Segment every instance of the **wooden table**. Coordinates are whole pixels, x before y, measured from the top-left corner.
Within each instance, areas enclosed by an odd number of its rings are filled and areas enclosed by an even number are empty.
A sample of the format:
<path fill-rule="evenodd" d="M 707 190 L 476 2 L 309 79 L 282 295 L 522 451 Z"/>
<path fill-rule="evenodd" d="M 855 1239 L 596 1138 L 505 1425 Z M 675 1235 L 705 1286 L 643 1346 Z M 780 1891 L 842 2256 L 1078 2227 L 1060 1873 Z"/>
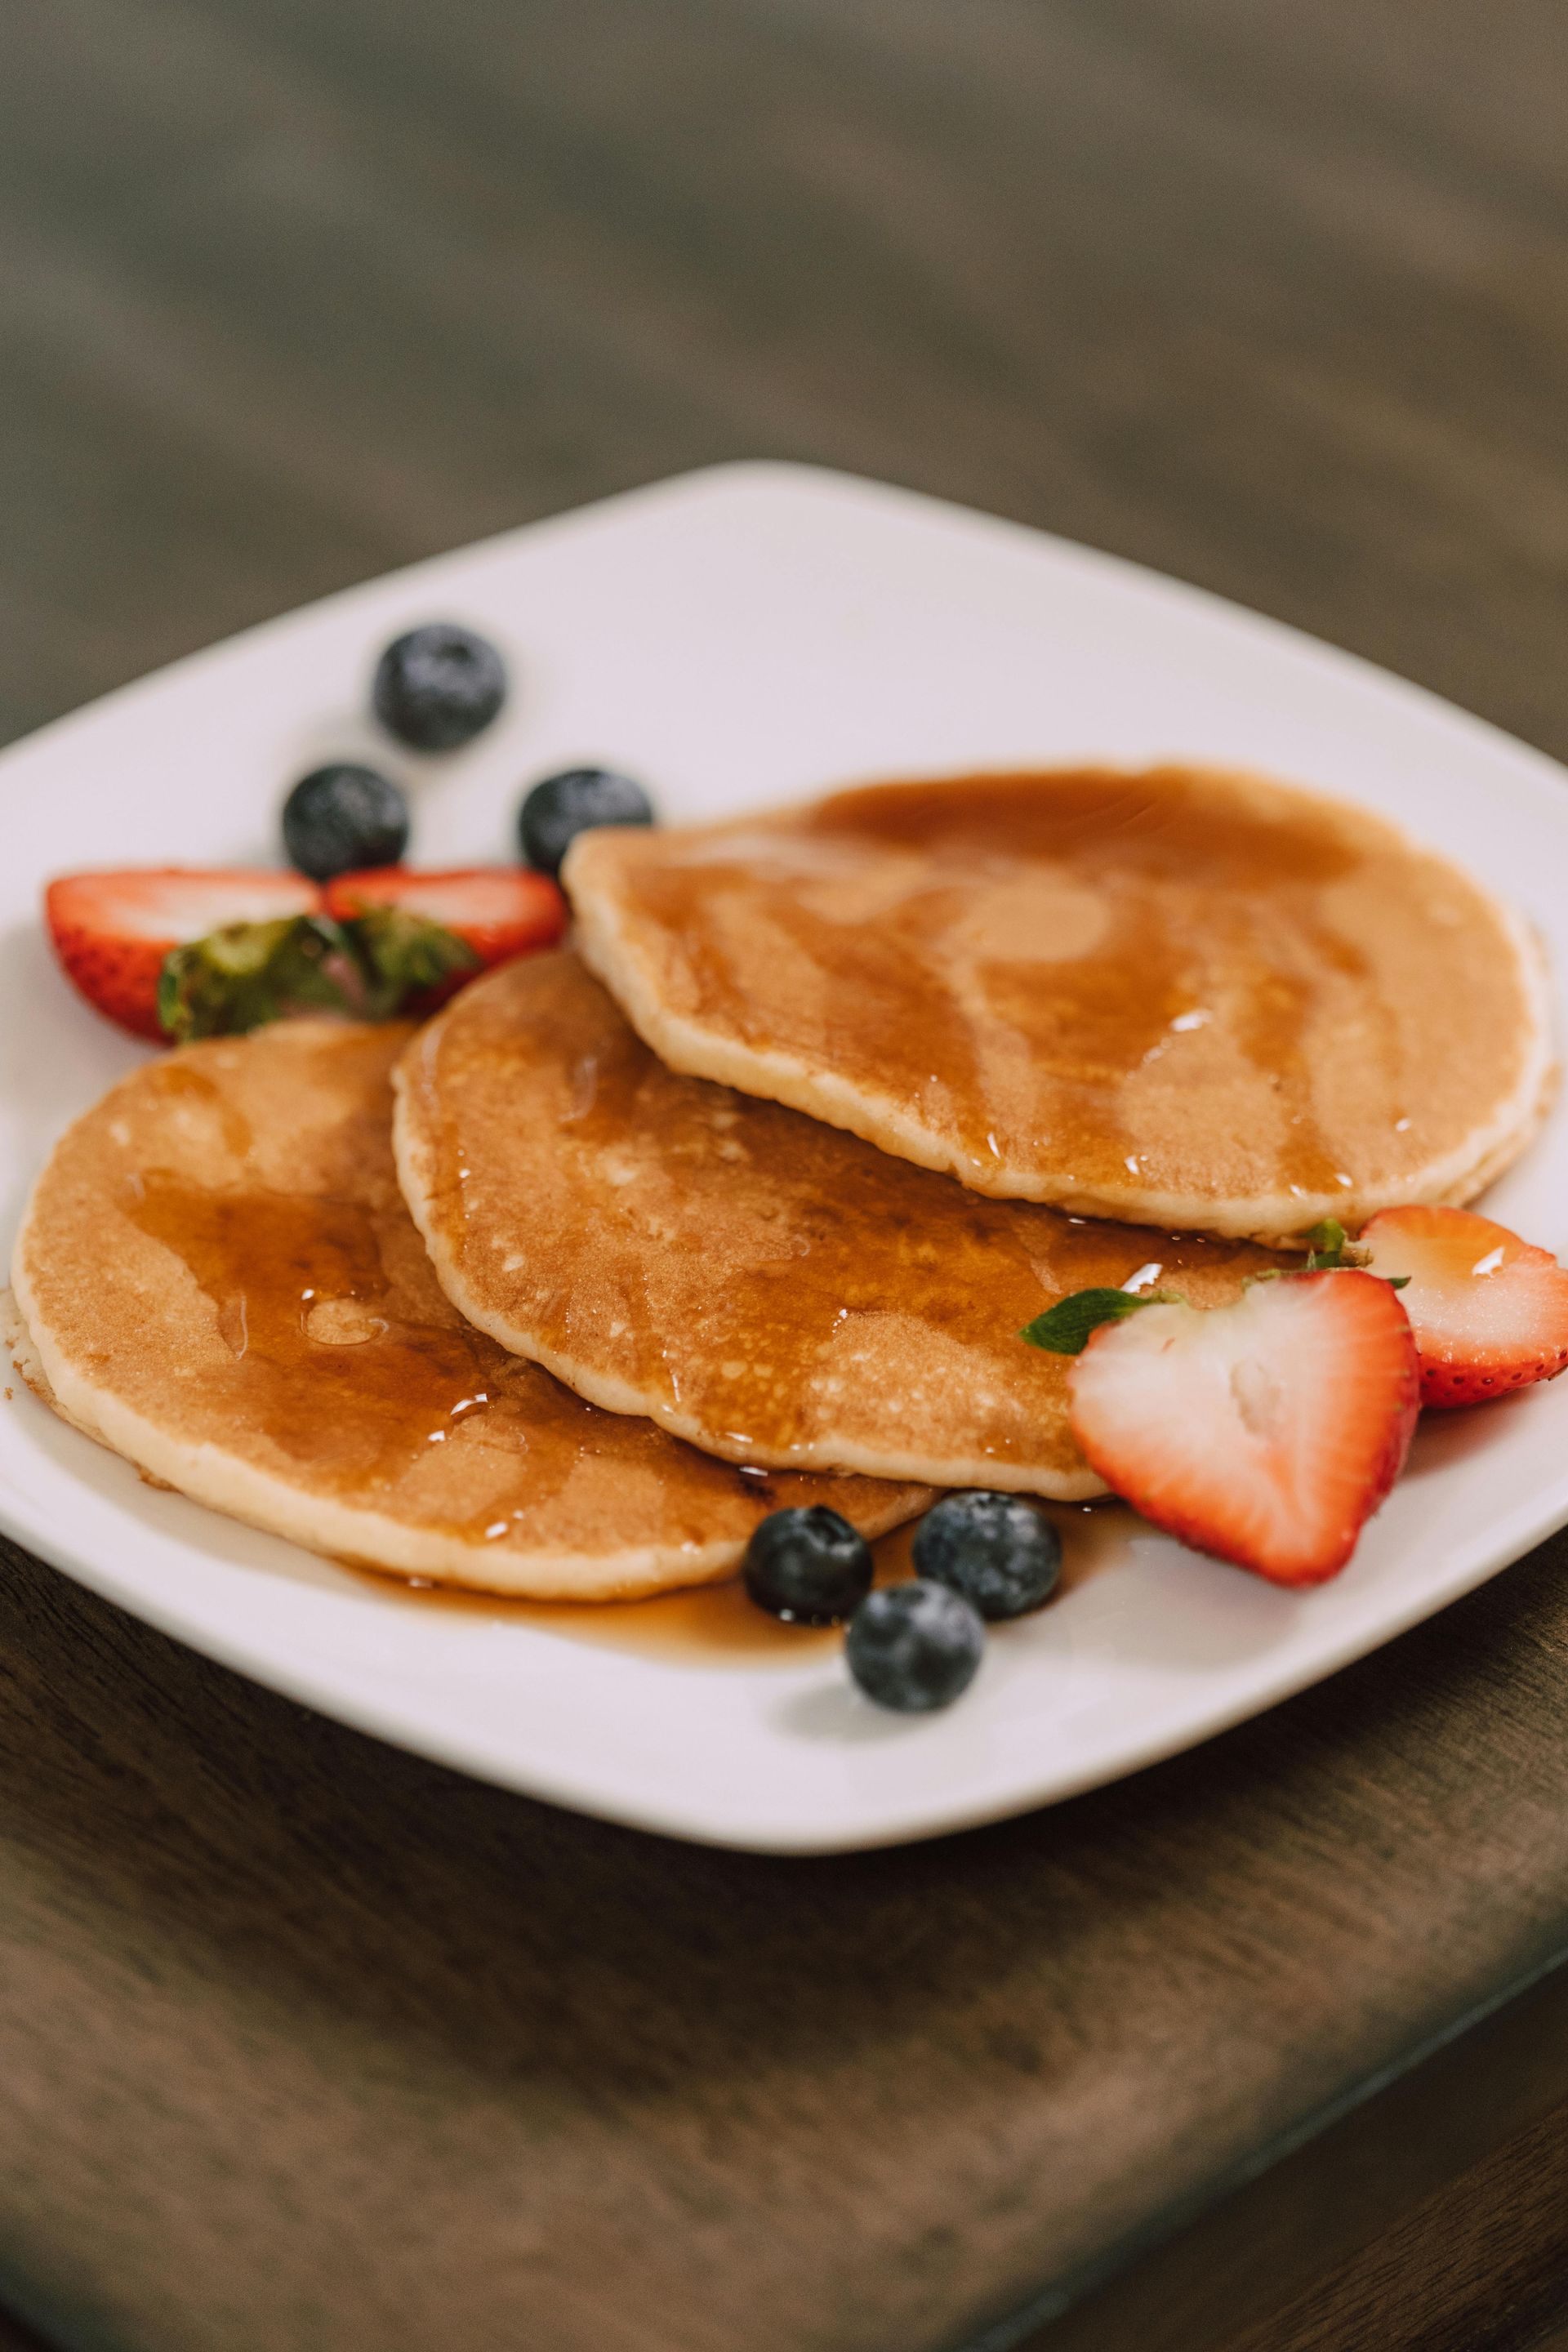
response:
<path fill-rule="evenodd" d="M 1568 2344 L 1568 1990 L 1553 1971 L 1568 1937 L 1568 1546 L 1559 1542 L 1380 1656 L 1196 1754 L 1052 1813 L 902 1853 L 788 1863 L 688 1850 L 529 1805 L 373 1744 L 205 1664 L 12 1550 L 0 1560 L 0 2295 L 47 2344 L 88 2352 L 1068 2352 L 1517 2351 Z M 1568 754 L 1568 86 L 1558 0 L 56 0 L 10 16 L 0 104 L 0 726 L 14 733 L 202 641 L 381 568 L 629 483 L 729 454 L 786 453 L 886 475 L 1116 548 L 1320 631 Z"/>

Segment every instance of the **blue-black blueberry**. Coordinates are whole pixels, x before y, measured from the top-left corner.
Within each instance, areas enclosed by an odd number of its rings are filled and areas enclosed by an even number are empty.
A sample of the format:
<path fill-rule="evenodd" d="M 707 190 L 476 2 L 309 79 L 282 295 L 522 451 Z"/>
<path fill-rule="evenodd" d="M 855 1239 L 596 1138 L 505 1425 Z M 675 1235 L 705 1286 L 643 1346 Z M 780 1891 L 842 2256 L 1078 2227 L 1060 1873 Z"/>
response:
<path fill-rule="evenodd" d="M 580 832 L 605 825 L 650 825 L 656 821 L 652 803 L 642 786 L 627 776 L 610 770 L 587 767 L 563 772 L 540 781 L 525 795 L 519 814 L 519 836 L 523 858 L 531 866 L 555 877 L 570 844 Z"/>
<path fill-rule="evenodd" d="M 377 716 L 391 733 L 408 745 L 424 751 L 445 751 L 465 745 L 492 722 L 505 701 L 508 677 L 500 654 L 489 641 L 459 624 L 433 622 L 400 635 L 382 654 L 373 681 L 373 704 Z"/>
<path fill-rule="evenodd" d="M 1012 1618 L 1037 1608 L 1054 1592 L 1060 1576 L 1061 1543 L 1057 1527 L 1037 1504 L 1016 1494 L 983 1490 L 948 1493 L 926 1515 L 914 1536 L 911 1555 L 917 1575 L 944 1583 L 963 1596 L 987 1621 Z"/>
<path fill-rule="evenodd" d="M 947 1584 L 923 1579 L 873 1591 L 857 1610 L 847 1631 L 846 1655 L 851 1676 L 867 1696 L 884 1707 L 901 1712 L 931 1712 L 952 1704 L 966 1689 L 979 1667 L 984 1648 L 984 1624 L 975 1609 Z"/>
<path fill-rule="evenodd" d="M 874 1571 L 870 1550 L 864 1538 L 842 1516 L 824 1506 L 779 1509 L 763 1519 L 752 1532 L 743 1560 L 743 1580 L 750 1598 L 767 1612 L 789 1622 L 817 1625 L 836 1622 L 850 1615 L 869 1591 Z"/>
<path fill-rule="evenodd" d="M 289 793 L 282 814 L 282 834 L 290 864 L 314 880 L 324 881 L 342 873 L 397 864 L 405 854 L 410 831 L 406 799 L 397 785 L 377 772 L 359 764 L 341 762 L 322 766 L 303 777 Z"/>

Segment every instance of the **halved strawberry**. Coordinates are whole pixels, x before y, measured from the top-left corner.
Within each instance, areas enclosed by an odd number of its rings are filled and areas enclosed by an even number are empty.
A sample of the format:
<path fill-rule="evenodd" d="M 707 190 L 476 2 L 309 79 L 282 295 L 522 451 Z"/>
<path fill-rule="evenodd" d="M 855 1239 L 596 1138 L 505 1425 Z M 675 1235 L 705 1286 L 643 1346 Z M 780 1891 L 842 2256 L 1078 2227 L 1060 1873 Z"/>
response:
<path fill-rule="evenodd" d="M 163 961 L 172 950 L 234 924 L 265 921 L 320 911 L 321 895 L 314 883 L 295 873 L 266 870 L 135 868 L 77 873 L 50 882 L 45 893 L 46 919 L 58 961 L 78 989 L 102 1015 L 141 1036 L 167 1044 L 157 1013 L 158 982 Z"/>
<path fill-rule="evenodd" d="M 1568 1366 L 1568 1274 L 1547 1250 L 1525 1243 L 1512 1231 L 1476 1213 L 1446 1206 L 1404 1206 L 1382 1212 L 1364 1227 L 1358 1244 L 1373 1273 L 1408 1278 L 1401 1297 L 1416 1337 L 1425 1405 L 1447 1408 L 1486 1401 L 1539 1381 L 1554 1378 Z"/>
<path fill-rule="evenodd" d="M 1405 1458 L 1419 1408 L 1419 1381 L 1415 1339 L 1397 1292 L 1369 1273 L 1334 1270 L 1256 1282 L 1233 1305 L 1204 1311 L 1178 1303 L 1154 1305 L 1095 1329 L 1071 1373 L 1071 1427 L 1093 1469 L 1145 1517 L 1193 1546 L 1288 1585 L 1315 1584 L 1335 1574 L 1349 1560 L 1363 1522 L 1384 1498 Z"/>
<path fill-rule="evenodd" d="M 463 941 L 487 968 L 551 944 L 562 935 L 567 921 L 566 903 L 553 880 L 520 866 L 422 872 L 395 866 L 343 874 L 327 883 L 325 910 L 338 921 L 346 921 L 375 908 L 393 907 L 438 925 Z M 461 982 L 461 975 L 445 984 L 444 994 Z"/>

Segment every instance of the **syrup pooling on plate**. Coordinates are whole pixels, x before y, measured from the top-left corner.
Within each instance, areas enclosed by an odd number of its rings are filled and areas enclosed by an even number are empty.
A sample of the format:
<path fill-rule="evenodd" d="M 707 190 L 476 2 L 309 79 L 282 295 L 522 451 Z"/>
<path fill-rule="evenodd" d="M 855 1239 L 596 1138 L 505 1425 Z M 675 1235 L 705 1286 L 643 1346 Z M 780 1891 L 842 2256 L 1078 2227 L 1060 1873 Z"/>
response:
<path fill-rule="evenodd" d="M 1068 1429 L 1066 1360 L 1022 1345 L 1020 1327 L 1070 1290 L 1158 1281 L 1205 1305 L 1235 1297 L 1247 1276 L 1279 1262 L 1249 1244 L 1180 1236 L 984 1197 L 787 1108 L 668 1070 L 573 956 L 560 953 L 519 963 L 476 984 L 416 1038 L 399 1072 L 401 1176 L 449 1296 L 477 1322 L 599 1402 L 649 1413 L 673 1431 L 732 1457 L 1079 1495 L 1097 1490 Z"/>
<path fill-rule="evenodd" d="M 739 1663 L 787 1667 L 832 1660 L 842 1644 L 842 1628 L 784 1622 L 754 1606 L 738 1579 L 640 1601 L 591 1606 L 543 1603 L 412 1582 L 356 1570 L 373 1591 L 415 1609 L 528 1626 L 563 1638 L 680 1664 L 728 1668 Z M 1030 1627 L 1043 1626 L 1058 1648 L 1059 1603 L 1121 1559 L 1139 1524 L 1123 1506 L 1107 1501 L 1049 1507 L 1063 1539 L 1061 1580 L 1049 1612 L 1019 1621 L 1002 1639 L 1028 1639 Z M 914 1522 L 889 1531 L 872 1544 L 878 1585 L 899 1582 L 914 1574 L 910 1551 Z"/>
<path fill-rule="evenodd" d="M 526 1626 L 566 1639 L 684 1664 L 728 1668 L 739 1664 L 788 1667 L 832 1662 L 842 1645 L 843 1628 L 785 1622 L 754 1605 L 738 1579 L 639 1601 L 594 1605 L 540 1602 L 396 1579 L 342 1562 L 374 1594 L 414 1610 Z M 1116 1564 L 1139 1525 L 1125 1507 L 1109 1499 L 1089 1504 L 1048 1507 L 1063 1540 L 1061 1580 L 1048 1611 L 1016 1621 L 1003 1639 L 1028 1638 L 1028 1629 L 1038 1625 L 1059 1648 L 1060 1601 Z M 878 1586 L 903 1581 L 914 1573 L 910 1549 L 917 1525 L 912 1521 L 878 1538 L 872 1546 Z"/>
<path fill-rule="evenodd" d="M 659 835 L 583 837 L 563 868 L 585 956 L 647 1039 L 673 1066 L 786 1101 L 984 1191 L 1226 1231 L 1300 1232 L 1337 1204 L 1355 1212 L 1400 1196 L 1426 1171 L 1439 1192 L 1522 1141 L 1538 1110 L 1548 1062 L 1538 978 L 1521 929 L 1458 871 L 1360 811 L 1253 779 L 1191 768 L 1135 774 L 1089 769 L 860 788 L 795 811 Z"/>
<path fill-rule="evenodd" d="M 16 1259 L 17 1297 L 60 1409 L 163 1482 L 321 1550 L 504 1590 L 584 1595 L 665 1589 L 729 1572 L 757 1520 L 782 1503 L 829 1501 L 873 1533 L 920 1507 L 919 1489 L 750 1473 L 681 1444 L 646 1422 L 602 1412 L 465 1323 L 441 1292 L 396 1190 L 390 1143 L 390 1066 L 409 1037 L 408 1028 L 307 1021 L 195 1046 L 134 1073 L 63 1137 L 31 1202 Z"/>

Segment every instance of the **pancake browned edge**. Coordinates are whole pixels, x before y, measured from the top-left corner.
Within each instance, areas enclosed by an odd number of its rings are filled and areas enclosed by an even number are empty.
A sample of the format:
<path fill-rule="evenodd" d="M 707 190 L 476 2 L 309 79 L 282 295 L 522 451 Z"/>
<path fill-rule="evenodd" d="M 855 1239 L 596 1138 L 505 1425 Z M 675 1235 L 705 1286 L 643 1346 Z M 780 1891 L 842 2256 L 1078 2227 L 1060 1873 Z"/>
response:
<path fill-rule="evenodd" d="M 728 1458 L 1082 1499 L 1104 1493 L 1068 1427 L 1068 1359 L 1025 1345 L 1019 1328 L 1068 1292 L 1141 1281 L 1207 1307 L 1237 1298 L 1247 1278 L 1284 1262 L 1252 1245 L 1069 1218 L 1049 1208 L 987 1200 L 797 1112 L 665 1069 L 574 956 L 564 952 L 518 961 L 473 984 L 415 1037 L 395 1073 L 395 1150 L 405 1195 L 446 1293 L 470 1320 L 601 1406 L 638 1415 Z"/>
<path fill-rule="evenodd" d="M 1167 1228 L 1285 1241 L 1331 1214 L 1352 1227 L 1389 1204 L 1471 1200 L 1525 1148 L 1548 1107 L 1554 1076 L 1544 960 L 1525 923 L 1458 869 L 1366 811 L 1248 774 L 1176 766 L 1137 772 L 1096 769 L 939 779 L 850 790 L 812 804 L 684 830 L 607 829 L 578 835 L 563 866 L 581 954 L 668 1066 L 784 1103 L 983 1192 Z"/>
<path fill-rule="evenodd" d="M 16 1249 L 12 1282 L 25 1329 L 16 1365 L 61 1416 L 162 1482 L 220 1511 L 333 1557 L 490 1591 L 584 1601 L 637 1597 L 730 1574 L 760 1517 L 781 1505 L 826 1502 L 873 1536 L 921 1509 L 926 1490 L 854 1478 L 747 1475 L 642 1422 L 599 1411 L 466 1324 L 442 1293 L 397 1191 L 391 1152 L 390 1068 L 410 1029 L 310 1020 L 192 1046 L 139 1068 L 66 1133 L 37 1183 Z"/>

